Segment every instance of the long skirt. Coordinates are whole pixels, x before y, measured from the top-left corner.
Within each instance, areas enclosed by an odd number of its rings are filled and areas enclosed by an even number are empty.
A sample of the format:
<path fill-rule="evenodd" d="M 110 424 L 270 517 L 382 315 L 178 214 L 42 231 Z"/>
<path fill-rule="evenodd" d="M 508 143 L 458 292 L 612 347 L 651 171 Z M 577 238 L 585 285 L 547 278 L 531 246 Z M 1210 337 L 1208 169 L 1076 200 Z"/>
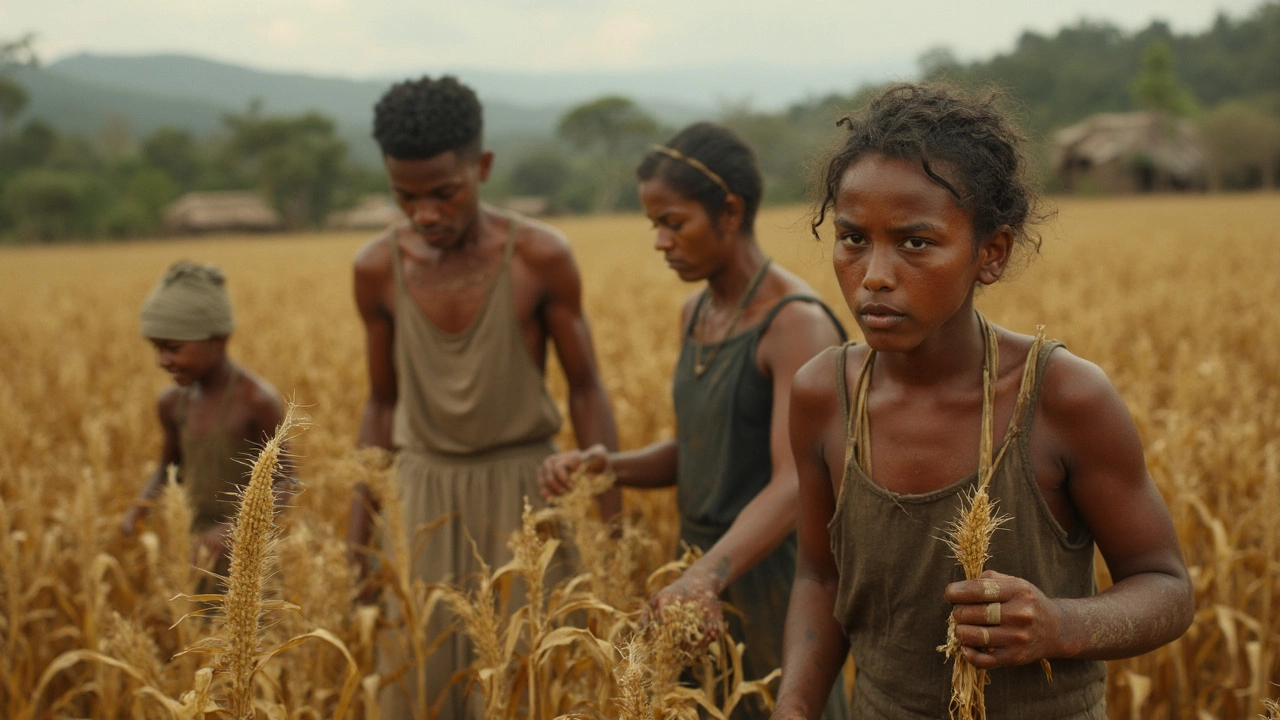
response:
<path fill-rule="evenodd" d="M 480 568 L 477 552 L 493 572 L 513 557 L 506 544 L 512 532 L 520 527 L 524 500 L 539 508 L 540 503 L 535 474 L 542 460 L 555 449 L 548 440 L 470 456 L 446 456 L 405 451 L 398 456 L 397 471 L 408 548 L 416 551 L 411 560 L 412 575 L 428 583 L 450 582 L 474 589 Z M 439 719 L 482 718 L 483 700 L 478 689 L 468 694 L 462 672 L 473 662 L 473 646 L 451 609 L 442 603 L 438 604 L 419 643 L 429 644 L 445 637 L 426 659 L 425 687 L 418 687 L 419 670 L 413 664 L 411 646 L 403 631 L 386 631 L 379 637 L 378 668 L 384 678 L 399 676 L 380 693 L 381 720 L 397 720 L 428 716 L 425 709 L 439 703 Z M 415 541 L 416 529 L 445 516 L 451 516 L 443 525 L 427 533 L 421 544 Z M 395 626 L 401 614 L 393 597 L 387 600 L 387 615 Z M 512 597 L 512 608 L 520 604 L 519 598 Z"/>

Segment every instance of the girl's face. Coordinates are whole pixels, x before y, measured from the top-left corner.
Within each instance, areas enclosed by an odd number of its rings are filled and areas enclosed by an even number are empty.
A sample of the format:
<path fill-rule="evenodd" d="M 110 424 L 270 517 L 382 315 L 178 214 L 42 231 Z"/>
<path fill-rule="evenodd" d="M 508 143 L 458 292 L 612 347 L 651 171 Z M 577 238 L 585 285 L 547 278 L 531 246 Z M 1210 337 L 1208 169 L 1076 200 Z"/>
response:
<path fill-rule="evenodd" d="M 969 307 L 975 282 L 990 283 L 999 278 L 1008 257 L 1013 235 L 1005 229 L 982 241 L 975 254 L 971 213 L 958 205 L 951 194 L 925 174 L 920 162 L 874 154 L 857 159 L 845 172 L 836 193 L 833 214 L 836 237 L 832 260 L 844 297 L 869 345 L 880 352 L 905 352 L 915 348 L 962 309 Z"/>
<path fill-rule="evenodd" d="M 226 338 L 222 338 L 194 341 L 183 341 L 154 338 L 148 338 L 156 352 L 157 364 L 170 375 L 176 385 L 185 387 L 204 379 L 224 358 Z"/>
<path fill-rule="evenodd" d="M 725 235 L 711 220 L 701 202 L 681 196 L 658 177 L 639 183 L 639 194 L 646 216 L 653 222 L 655 233 L 654 248 L 663 253 L 668 266 L 687 282 L 702 280 L 713 274 L 724 262 L 730 244 L 724 241 Z"/>

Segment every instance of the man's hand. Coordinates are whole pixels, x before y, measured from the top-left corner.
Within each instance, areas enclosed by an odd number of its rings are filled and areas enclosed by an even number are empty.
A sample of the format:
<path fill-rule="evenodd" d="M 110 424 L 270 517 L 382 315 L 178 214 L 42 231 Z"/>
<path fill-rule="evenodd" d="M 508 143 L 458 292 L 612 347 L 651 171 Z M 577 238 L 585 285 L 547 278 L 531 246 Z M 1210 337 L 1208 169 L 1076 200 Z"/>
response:
<path fill-rule="evenodd" d="M 955 606 L 952 615 L 957 624 L 955 633 L 967 660 L 979 669 L 1019 665 L 1066 655 L 1062 646 L 1060 604 L 1046 597 L 1040 589 L 1026 580 L 988 570 L 982 573 L 979 579 L 952 583 L 944 591 L 944 598 Z"/>
<path fill-rule="evenodd" d="M 537 477 L 539 492 L 545 502 L 571 491 L 574 485 L 573 476 L 578 471 L 594 473 L 603 473 L 609 470 L 608 450 L 602 445 L 596 444 L 585 450 L 577 450 L 554 454 L 546 458 L 538 469 Z"/>

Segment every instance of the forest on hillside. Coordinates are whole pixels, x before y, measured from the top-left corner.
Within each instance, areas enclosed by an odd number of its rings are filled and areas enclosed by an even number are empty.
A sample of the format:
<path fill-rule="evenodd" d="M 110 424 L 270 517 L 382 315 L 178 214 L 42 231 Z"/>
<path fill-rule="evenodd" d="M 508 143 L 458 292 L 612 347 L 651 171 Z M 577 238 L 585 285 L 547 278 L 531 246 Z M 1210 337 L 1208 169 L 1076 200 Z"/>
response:
<path fill-rule="evenodd" d="M 0 239 L 30 241 L 91 237 L 126 237 L 158 233 L 164 207 L 191 190 L 255 190 L 280 212 L 288 228 L 321 227 L 331 212 L 354 205 L 362 195 L 386 188 L 380 169 L 355 161 L 331 119 L 315 112 L 284 115 L 265 113 L 259 105 L 219 117 L 216 131 L 201 133 L 182 127 L 161 127 L 135 139 L 126 124 L 109 121 L 90 135 L 61 132 L 39 118 L 17 122 L 30 98 L 17 70 L 38 65 L 38 39 L 28 36 L 0 41 Z M 961 62 L 944 46 L 926 51 L 919 59 L 920 78 L 951 82 L 976 91 L 999 89 L 1031 139 L 1036 173 L 1048 191 L 1061 190 L 1048 165 L 1049 147 L 1055 132 L 1094 113 L 1152 109 L 1196 124 L 1212 157 L 1210 186 L 1232 190 L 1275 186 L 1280 175 L 1280 0 L 1275 0 L 1238 19 L 1222 15 L 1203 33 L 1179 34 L 1160 21 L 1133 33 L 1105 23 L 1083 21 L 1050 34 L 1025 32 L 1010 51 L 981 61 Z M 554 133 L 504 149 L 486 193 L 495 202 L 527 195 L 544 199 L 552 212 L 579 213 L 635 209 L 632 169 L 640 152 L 675 131 L 630 97 L 610 96 L 589 100 L 563 114 Z M 797 202 L 805 199 L 809 164 L 838 135 L 834 122 L 883 88 L 869 85 L 850 92 L 807 99 L 779 112 L 760 112 L 745 104 L 722 106 L 713 118 L 741 132 L 757 150 L 766 179 L 767 203 Z"/>

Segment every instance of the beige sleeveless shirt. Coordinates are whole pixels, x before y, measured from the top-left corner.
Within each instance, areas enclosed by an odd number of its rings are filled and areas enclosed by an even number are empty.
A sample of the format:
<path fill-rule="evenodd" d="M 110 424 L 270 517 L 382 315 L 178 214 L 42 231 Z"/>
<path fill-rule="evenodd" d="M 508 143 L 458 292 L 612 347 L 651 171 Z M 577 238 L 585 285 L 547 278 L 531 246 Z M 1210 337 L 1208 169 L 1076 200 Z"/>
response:
<path fill-rule="evenodd" d="M 514 303 L 511 267 L 518 221 L 512 216 L 501 265 L 481 309 L 468 327 L 459 333 L 446 333 L 434 325 L 423 313 L 405 287 L 400 247 L 393 236 L 387 239 L 392 250 L 396 299 L 393 348 L 397 383 L 397 399 L 393 422 L 393 442 L 404 451 L 453 455 L 472 455 L 515 446 L 546 441 L 558 432 L 562 419 L 524 342 Z"/>
<path fill-rule="evenodd" d="M 964 579 L 964 573 L 942 540 L 945 526 L 957 516 L 962 493 L 978 484 L 977 471 L 945 487 L 924 494 L 897 494 L 874 482 L 856 462 L 848 462 L 829 531 L 834 557 L 840 570 L 834 614 L 849 639 L 858 674 L 851 703 L 854 718 L 917 720 L 947 718 L 952 668 L 936 648 L 945 642 L 951 605 L 942 598 L 946 584 Z M 1031 387 L 1019 389 L 1030 394 L 1023 418 L 1013 418 L 1005 443 L 1011 443 L 996 469 L 987 491 L 1003 513 L 1013 518 L 993 535 L 988 569 L 1027 579 L 1050 597 L 1075 598 L 1096 594 L 1093 539 L 1082 524 L 1069 533 L 1054 519 L 1034 476 L 1029 437 L 1045 363 L 1060 343 L 1046 341 L 1033 361 L 1038 363 Z M 1038 664 L 994 669 L 985 691 L 989 719 L 1034 718 L 1038 720 L 1105 719 L 1105 663 L 1094 661 L 1054 659 L 1051 684 Z M 847 428 L 851 410 L 845 382 L 846 347 L 837 355 L 837 386 Z M 862 381 L 850 395 L 859 398 Z"/>

